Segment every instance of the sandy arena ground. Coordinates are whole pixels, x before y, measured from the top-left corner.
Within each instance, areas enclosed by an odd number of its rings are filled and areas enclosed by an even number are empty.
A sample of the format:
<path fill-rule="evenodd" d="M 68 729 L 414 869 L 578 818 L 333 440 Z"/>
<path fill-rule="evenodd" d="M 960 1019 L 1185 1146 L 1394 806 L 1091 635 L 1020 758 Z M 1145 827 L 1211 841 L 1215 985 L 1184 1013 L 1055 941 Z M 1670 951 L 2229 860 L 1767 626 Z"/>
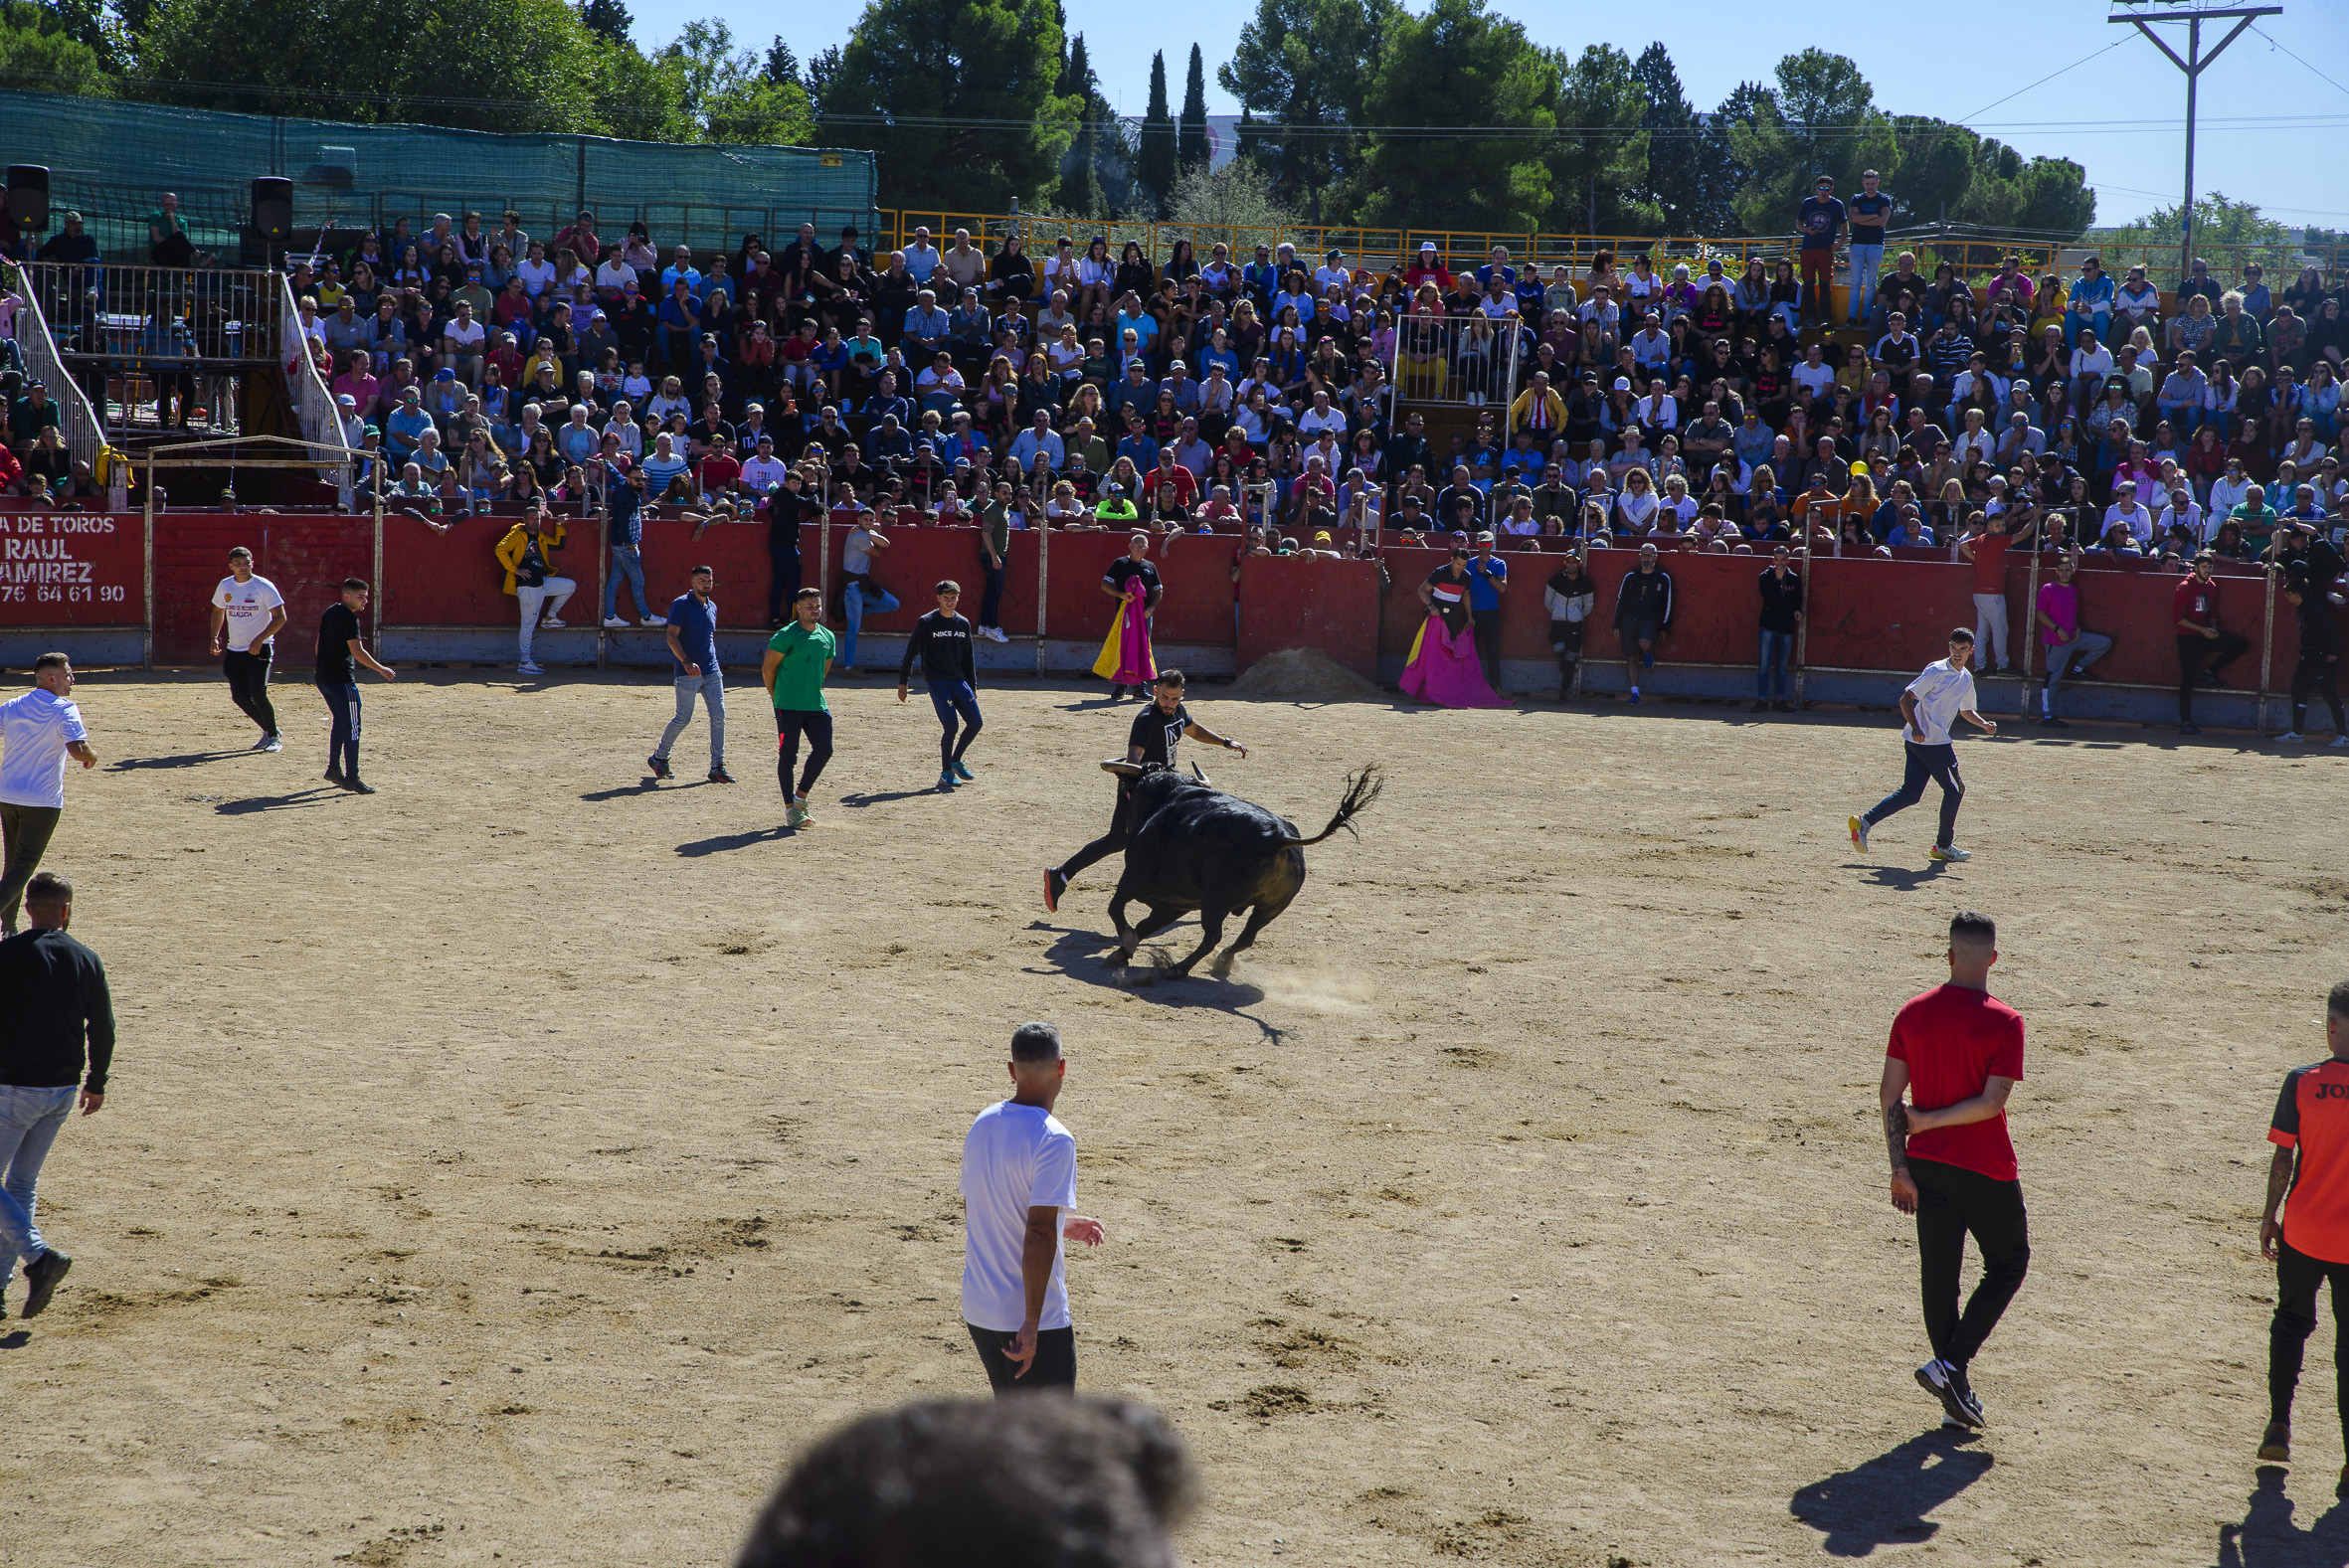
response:
<path fill-rule="evenodd" d="M 733 788 L 705 785 L 699 726 L 676 753 L 683 784 L 643 788 L 641 762 L 670 705 L 657 678 L 570 676 L 542 686 L 460 669 L 366 688 L 370 800 L 318 787 L 324 711 L 304 686 L 281 687 L 290 750 L 262 757 L 215 677 L 98 676 L 80 691 L 104 767 L 75 778 L 52 864 L 82 885 L 77 929 L 109 962 L 124 1032 L 105 1112 L 71 1126 L 47 1168 L 43 1219 L 79 1264 L 47 1317 L 1 1324 L 0 1557 L 12 1564 L 723 1564 L 780 1464 L 829 1424 L 912 1397 L 985 1393 L 958 1315 L 960 1136 L 1002 1084 L 1008 1030 L 1038 1016 L 1066 1031 L 1083 1202 L 1112 1240 L 1071 1263 L 1082 1383 L 1159 1402 L 1188 1436 L 1212 1492 L 1183 1541 L 1193 1563 L 1700 1564 L 1857 1557 L 1955 1564 L 2339 1564 L 2349 1558 L 2327 1325 L 2311 1343 L 2294 1472 L 2255 1477 L 2272 1276 L 2255 1256 L 2268 1114 L 2284 1069 L 2321 1056 L 2320 998 L 2342 959 L 2341 762 L 2086 727 L 1964 743 L 1971 865 L 1928 873 L 1929 809 L 1890 822 L 1861 862 L 1842 820 L 1898 779 L 1898 741 L 1881 717 L 1751 723 L 1725 707 L 1453 713 L 1197 699 L 1201 719 L 1252 744 L 1250 760 L 1205 756 L 1217 781 L 1318 828 L 1353 763 L 1381 760 L 1393 781 L 1356 842 L 1314 848 L 1307 891 L 1230 979 L 1121 987 L 1100 964 L 1110 864 L 1044 917 L 1036 869 L 1099 830 L 1130 712 L 1073 683 L 994 687 L 973 789 L 936 796 L 933 719 L 867 682 L 835 697 L 841 747 L 815 830 L 783 836 L 764 712 L 737 692 Z M 1893 1008 L 1941 976 L 1940 930 L 1962 903 L 2001 919 L 2000 991 L 2030 1019 L 2031 1059 L 2013 1110 L 2037 1243 L 2033 1276 L 1976 1369 L 1991 1432 L 1951 1443 L 1908 1374 L 1924 1356 L 1910 1228 L 1887 1205 L 1873 1089 Z"/>

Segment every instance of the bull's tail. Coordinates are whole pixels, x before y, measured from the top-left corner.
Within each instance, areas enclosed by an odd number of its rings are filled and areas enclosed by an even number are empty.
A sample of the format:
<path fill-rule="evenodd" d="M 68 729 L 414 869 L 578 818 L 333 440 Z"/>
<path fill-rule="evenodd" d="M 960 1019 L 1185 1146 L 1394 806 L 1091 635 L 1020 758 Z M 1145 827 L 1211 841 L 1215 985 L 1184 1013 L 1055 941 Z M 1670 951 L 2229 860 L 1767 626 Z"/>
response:
<path fill-rule="evenodd" d="M 1286 839 L 1285 843 L 1292 847 L 1311 846 L 1331 837 L 1342 828 L 1359 837 L 1353 819 L 1376 800 L 1383 788 L 1383 775 L 1378 765 L 1371 762 L 1348 777 L 1346 790 L 1334 814 L 1322 832 L 1311 837 Z"/>

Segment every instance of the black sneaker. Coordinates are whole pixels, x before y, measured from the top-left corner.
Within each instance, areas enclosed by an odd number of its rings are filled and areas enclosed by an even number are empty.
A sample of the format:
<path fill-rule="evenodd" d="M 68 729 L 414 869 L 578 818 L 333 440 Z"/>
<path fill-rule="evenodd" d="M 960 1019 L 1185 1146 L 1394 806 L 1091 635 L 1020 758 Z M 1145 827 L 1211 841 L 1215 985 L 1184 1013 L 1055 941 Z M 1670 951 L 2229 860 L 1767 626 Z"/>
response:
<path fill-rule="evenodd" d="M 1797 704 L 1790 700 L 1782 699 L 1772 703 L 1773 711 L 1781 713 L 1793 713 L 1799 711 Z"/>
<path fill-rule="evenodd" d="M 2180 725 L 2178 733 L 2182 736 L 2200 736 L 2203 732 L 2200 727 L 2189 722 Z"/>
<path fill-rule="evenodd" d="M 2068 722 L 2053 714 L 2043 715 L 2040 721 L 2043 726 L 2053 728 L 2069 728 Z"/>
<path fill-rule="evenodd" d="M 657 756 L 647 757 L 647 766 L 656 780 L 667 780 L 674 777 L 667 759 Z"/>
<path fill-rule="evenodd" d="M 1948 1418 L 1969 1428 L 1980 1428 L 1985 1424 L 1981 1407 L 1964 1383 L 1961 1375 L 1945 1361 L 1936 1358 L 1919 1367 L 1913 1375 L 1919 1386 L 1938 1400 Z"/>
<path fill-rule="evenodd" d="M 59 1284 L 72 1267 L 73 1258 L 50 1247 L 24 1271 L 30 1289 L 19 1314 L 26 1318 L 38 1315 L 47 1308 Z"/>
<path fill-rule="evenodd" d="M 1044 872 L 1044 903 L 1048 912 L 1056 914 L 1058 899 L 1067 887 L 1069 879 L 1056 868 L 1047 868 Z"/>
<path fill-rule="evenodd" d="M 331 784 L 340 785 L 344 783 L 344 776 L 338 769 L 330 768 L 322 775 L 323 781 Z"/>
<path fill-rule="evenodd" d="M 715 784 L 732 784 L 736 782 L 732 775 L 722 766 L 710 770 L 707 776 L 708 782 Z"/>
<path fill-rule="evenodd" d="M 1757 700 L 1750 703 L 1749 712 L 1760 713 L 1770 711 L 1770 704 L 1765 700 Z"/>
<path fill-rule="evenodd" d="M 378 790 L 354 775 L 339 782 L 339 786 L 346 791 L 358 794 L 373 795 Z"/>

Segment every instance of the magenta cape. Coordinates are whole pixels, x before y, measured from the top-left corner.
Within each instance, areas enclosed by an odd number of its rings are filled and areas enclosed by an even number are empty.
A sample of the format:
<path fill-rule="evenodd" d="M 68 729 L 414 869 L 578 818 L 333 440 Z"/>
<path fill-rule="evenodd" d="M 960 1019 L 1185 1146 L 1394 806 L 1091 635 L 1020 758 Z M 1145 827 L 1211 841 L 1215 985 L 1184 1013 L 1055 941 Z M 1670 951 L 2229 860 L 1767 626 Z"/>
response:
<path fill-rule="evenodd" d="M 1457 637 L 1451 634 L 1440 614 L 1429 613 L 1418 635 L 1400 681 L 1402 692 L 1418 700 L 1450 708 L 1510 707 L 1508 700 L 1496 694 L 1483 675 L 1471 628 L 1464 628 Z"/>
<path fill-rule="evenodd" d="M 1157 674 L 1151 643 L 1150 620 L 1143 605 L 1147 590 L 1141 578 L 1130 578 L 1093 672 L 1119 685 L 1148 686 L 1156 682 Z"/>

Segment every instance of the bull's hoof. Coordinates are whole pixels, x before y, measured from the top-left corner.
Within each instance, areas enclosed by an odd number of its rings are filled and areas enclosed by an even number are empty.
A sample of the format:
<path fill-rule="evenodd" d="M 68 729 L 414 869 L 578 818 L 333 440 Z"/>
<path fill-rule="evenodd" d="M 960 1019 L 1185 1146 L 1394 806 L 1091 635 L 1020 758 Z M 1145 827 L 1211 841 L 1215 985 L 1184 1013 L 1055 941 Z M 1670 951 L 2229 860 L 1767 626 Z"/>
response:
<path fill-rule="evenodd" d="M 1156 985 L 1159 976 L 1156 970 L 1146 969 L 1144 971 L 1129 978 L 1127 982 L 1131 988 L 1146 988 Z"/>
<path fill-rule="evenodd" d="M 1218 980 L 1229 978 L 1234 964 L 1234 955 L 1227 951 L 1213 959 L 1209 965 L 1209 974 Z"/>

